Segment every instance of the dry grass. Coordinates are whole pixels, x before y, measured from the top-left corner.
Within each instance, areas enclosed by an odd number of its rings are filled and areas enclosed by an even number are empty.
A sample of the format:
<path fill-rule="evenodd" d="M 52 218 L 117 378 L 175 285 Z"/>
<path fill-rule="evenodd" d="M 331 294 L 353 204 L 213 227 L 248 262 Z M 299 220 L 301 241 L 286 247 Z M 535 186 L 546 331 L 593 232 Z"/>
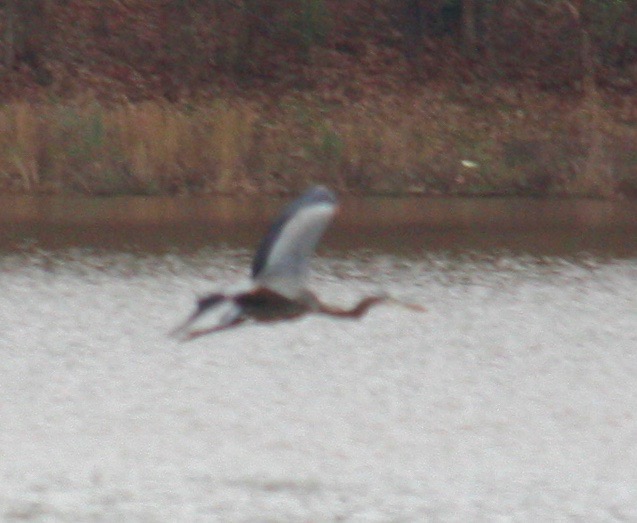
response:
<path fill-rule="evenodd" d="M 23 103 L 17 103 L 10 106 L 5 107 L 0 110 L 0 181 L 15 178 L 18 184 L 28 191 L 32 191 L 39 185 L 38 154 L 37 145 L 39 141 L 38 134 L 40 130 L 37 114 L 30 105 Z"/>
<path fill-rule="evenodd" d="M 267 107 L 236 100 L 206 101 L 191 108 L 155 102 L 106 106 L 92 100 L 67 105 L 16 103 L 0 107 L 0 185 L 6 190 L 30 192 L 80 192 L 90 194 L 140 193 L 145 194 L 296 190 L 315 180 L 349 191 L 393 193 L 579 195 L 599 197 L 636 193 L 637 126 L 630 122 L 619 123 L 610 111 L 596 111 L 576 104 L 552 115 L 550 106 L 538 109 L 537 99 L 527 107 L 481 107 L 452 100 L 416 96 L 386 104 L 327 108 L 304 99 Z"/>
<path fill-rule="evenodd" d="M 221 104 L 190 110 L 152 102 L 106 107 L 94 102 L 84 104 L 61 106 L 40 106 L 24 104 L 7 105 L 0 112 L 0 178 L 5 188 L 27 191 L 77 191 L 92 194 L 151 193 L 186 191 L 235 191 L 248 181 L 245 161 L 250 152 L 256 113 L 246 108 Z"/>

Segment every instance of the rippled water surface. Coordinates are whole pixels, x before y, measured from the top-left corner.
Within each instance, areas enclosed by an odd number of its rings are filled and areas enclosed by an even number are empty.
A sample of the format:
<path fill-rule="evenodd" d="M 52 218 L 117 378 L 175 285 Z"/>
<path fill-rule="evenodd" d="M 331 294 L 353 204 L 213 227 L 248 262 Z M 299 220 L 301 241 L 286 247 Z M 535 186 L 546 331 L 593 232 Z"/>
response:
<path fill-rule="evenodd" d="M 636 520 L 637 508 L 637 251 L 634 207 L 594 203 L 488 202 L 350 202 L 329 232 L 313 266 L 311 286 L 326 301 L 348 305 L 363 295 L 381 290 L 428 307 L 424 315 L 388 305 L 375 308 L 359 322 L 311 316 L 277 325 L 253 325 L 180 344 L 165 335 L 190 312 L 196 295 L 245 277 L 254 245 L 275 210 L 227 203 L 180 202 L 162 205 L 138 200 L 68 203 L 16 201 L 0 213 L 0 521 L 315 521 Z"/>

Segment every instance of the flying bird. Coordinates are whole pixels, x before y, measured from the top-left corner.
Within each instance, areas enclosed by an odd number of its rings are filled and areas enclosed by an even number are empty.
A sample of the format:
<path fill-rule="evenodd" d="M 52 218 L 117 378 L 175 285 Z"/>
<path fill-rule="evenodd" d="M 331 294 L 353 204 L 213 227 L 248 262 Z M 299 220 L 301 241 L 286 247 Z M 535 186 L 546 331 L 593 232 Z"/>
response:
<path fill-rule="evenodd" d="M 386 301 L 392 301 L 415 310 L 424 311 L 422 307 L 397 301 L 386 295 L 374 295 L 363 298 L 350 310 L 322 303 L 306 286 L 309 269 L 309 262 L 319 240 L 337 210 L 337 201 L 334 194 L 324 186 L 315 186 L 288 205 L 274 222 L 259 245 L 252 263 L 249 285 L 222 293 L 213 293 L 199 299 L 195 310 L 187 320 L 171 333 L 175 336 L 187 340 L 236 326 L 249 320 L 264 322 L 293 319 L 309 313 L 323 314 L 343 318 L 359 318 L 373 305 Z"/>

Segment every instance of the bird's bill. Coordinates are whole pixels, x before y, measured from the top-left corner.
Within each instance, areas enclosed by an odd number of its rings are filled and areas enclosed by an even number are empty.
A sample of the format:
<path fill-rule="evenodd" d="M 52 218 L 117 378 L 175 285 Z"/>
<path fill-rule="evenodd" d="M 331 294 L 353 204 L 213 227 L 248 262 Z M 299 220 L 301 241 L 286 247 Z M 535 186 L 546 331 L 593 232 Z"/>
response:
<path fill-rule="evenodd" d="M 419 304 L 414 303 L 401 300 L 384 291 L 376 295 L 378 299 L 388 304 L 392 304 L 417 312 L 426 312 L 429 310 L 427 308 Z"/>
<path fill-rule="evenodd" d="M 385 298 L 389 303 L 392 303 L 416 312 L 427 312 L 427 308 L 419 304 L 412 303 L 403 301 L 389 296 Z"/>

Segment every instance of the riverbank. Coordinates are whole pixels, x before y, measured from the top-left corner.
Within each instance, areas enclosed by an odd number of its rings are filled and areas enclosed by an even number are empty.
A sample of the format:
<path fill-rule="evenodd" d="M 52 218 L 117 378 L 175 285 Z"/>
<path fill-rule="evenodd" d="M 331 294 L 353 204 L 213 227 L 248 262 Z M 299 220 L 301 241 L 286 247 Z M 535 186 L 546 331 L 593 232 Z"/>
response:
<path fill-rule="evenodd" d="M 150 195 L 268 193 L 297 192 L 310 183 L 326 183 L 342 193 L 451 195 L 456 196 L 510 195 L 550 197 L 636 198 L 637 194 L 637 41 L 630 32 L 634 10 L 627 2 L 548 5 L 544 2 L 504 3 L 496 9 L 486 5 L 472 12 L 473 2 L 338 2 L 331 0 L 312 2 L 119 2 L 114 1 L 4 2 L 0 13 L 0 192 L 103 195 L 134 194 Z"/>
<path fill-rule="evenodd" d="M 407 97 L 376 93 L 356 103 L 346 104 L 294 91 L 276 99 L 231 95 L 182 103 L 147 101 L 136 103 L 103 103 L 94 98 L 56 103 L 19 101 L 0 107 L 0 189 L 5 192 L 48 193 L 80 193 L 90 195 L 144 194 L 148 195 L 257 192 L 275 193 L 296 191 L 310 183 L 321 182 L 353 194 L 491 195 L 625 197 L 637 196 L 637 110 L 626 100 L 591 100 L 515 89 L 484 92 L 477 87 L 467 87 L 454 93 L 416 85 Z"/>

